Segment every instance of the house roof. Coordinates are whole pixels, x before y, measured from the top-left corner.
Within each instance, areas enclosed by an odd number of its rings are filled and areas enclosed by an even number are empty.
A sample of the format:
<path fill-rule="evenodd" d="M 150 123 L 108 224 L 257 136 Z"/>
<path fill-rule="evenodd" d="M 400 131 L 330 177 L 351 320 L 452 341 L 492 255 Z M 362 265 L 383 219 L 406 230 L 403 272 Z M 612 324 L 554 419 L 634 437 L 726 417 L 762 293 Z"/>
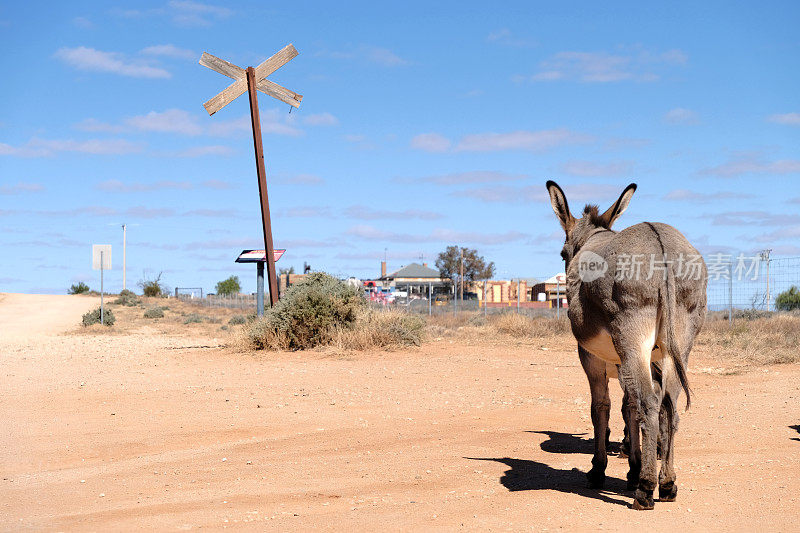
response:
<path fill-rule="evenodd" d="M 440 279 L 440 275 L 439 271 L 416 263 L 412 263 L 392 273 L 386 275 L 383 279 L 414 278 L 423 278 Z"/>

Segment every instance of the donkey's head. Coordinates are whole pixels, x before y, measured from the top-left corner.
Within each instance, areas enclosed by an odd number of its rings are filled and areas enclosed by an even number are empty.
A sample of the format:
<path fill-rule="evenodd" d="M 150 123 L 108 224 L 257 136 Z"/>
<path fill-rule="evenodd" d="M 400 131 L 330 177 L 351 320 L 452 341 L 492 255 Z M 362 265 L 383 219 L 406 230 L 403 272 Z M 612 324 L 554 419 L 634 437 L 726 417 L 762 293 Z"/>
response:
<path fill-rule="evenodd" d="M 597 206 L 587 204 L 581 218 L 577 219 L 570 212 L 566 197 L 562 189 L 553 181 L 547 181 L 546 186 L 550 196 L 552 206 L 566 234 L 565 244 L 561 254 L 567 266 L 592 234 L 598 229 L 610 229 L 613 223 L 626 209 L 637 186 L 632 183 L 626 187 L 616 202 L 607 210 L 603 214 L 599 214 Z"/>

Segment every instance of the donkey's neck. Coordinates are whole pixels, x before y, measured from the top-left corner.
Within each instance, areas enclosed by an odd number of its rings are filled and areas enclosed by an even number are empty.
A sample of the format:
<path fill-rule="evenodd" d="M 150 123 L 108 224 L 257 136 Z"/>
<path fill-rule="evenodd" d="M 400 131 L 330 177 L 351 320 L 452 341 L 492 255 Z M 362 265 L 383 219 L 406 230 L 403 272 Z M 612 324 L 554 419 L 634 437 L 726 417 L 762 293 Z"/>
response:
<path fill-rule="evenodd" d="M 579 243 L 579 250 L 596 250 L 603 246 L 616 235 L 616 232 L 610 229 L 598 227 L 590 232 L 586 237 L 583 243 Z"/>

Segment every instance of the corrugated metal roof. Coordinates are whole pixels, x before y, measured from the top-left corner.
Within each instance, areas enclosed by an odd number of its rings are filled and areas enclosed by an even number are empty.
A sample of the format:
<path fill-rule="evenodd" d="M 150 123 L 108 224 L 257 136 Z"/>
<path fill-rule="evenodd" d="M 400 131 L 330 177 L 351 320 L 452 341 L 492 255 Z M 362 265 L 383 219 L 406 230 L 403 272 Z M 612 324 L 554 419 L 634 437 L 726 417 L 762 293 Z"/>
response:
<path fill-rule="evenodd" d="M 439 271 L 416 263 L 412 263 L 392 273 L 387 274 L 386 278 L 390 279 L 403 278 L 429 278 L 440 279 L 440 275 Z"/>

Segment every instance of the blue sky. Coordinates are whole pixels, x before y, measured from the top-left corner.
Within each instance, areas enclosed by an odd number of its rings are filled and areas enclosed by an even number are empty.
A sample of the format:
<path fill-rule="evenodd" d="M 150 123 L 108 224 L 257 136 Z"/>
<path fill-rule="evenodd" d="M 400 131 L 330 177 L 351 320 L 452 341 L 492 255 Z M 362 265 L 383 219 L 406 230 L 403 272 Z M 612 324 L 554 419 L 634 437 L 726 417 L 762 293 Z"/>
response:
<path fill-rule="evenodd" d="M 588 201 L 609 205 L 630 181 L 640 186 L 619 228 L 644 220 L 667 222 L 682 230 L 701 251 L 752 252 L 771 247 L 775 257 L 800 255 L 800 5 L 796 2 L 680 2 L 656 7 L 645 3 L 513 2 L 490 6 L 484 2 L 325 3 L 231 2 L 162 1 L 152 2 L 0 2 L 1 93 L 0 120 L 0 292 L 63 292 L 77 280 L 99 287 L 99 273 L 91 271 L 91 243 L 113 244 L 114 270 L 105 277 L 110 291 L 121 289 L 122 222 L 128 224 L 128 286 L 160 272 L 168 286 L 212 286 L 233 273 L 241 277 L 245 291 L 255 290 L 255 268 L 232 263 L 242 249 L 263 247 L 247 100 L 241 97 L 210 118 L 201 105 L 231 81 L 197 63 L 204 50 L 241 66 L 256 65 L 290 42 L 301 54 L 269 78 L 305 96 L 299 111 L 260 94 L 267 171 L 276 246 L 288 250 L 278 267 L 310 265 L 340 276 L 376 277 L 385 253 L 391 270 L 421 258 L 430 263 L 451 243 L 474 247 L 497 265 L 498 277 L 546 276 L 560 270 L 561 231 L 545 195 L 544 182 L 552 178 L 564 187 L 574 211 Z"/>

